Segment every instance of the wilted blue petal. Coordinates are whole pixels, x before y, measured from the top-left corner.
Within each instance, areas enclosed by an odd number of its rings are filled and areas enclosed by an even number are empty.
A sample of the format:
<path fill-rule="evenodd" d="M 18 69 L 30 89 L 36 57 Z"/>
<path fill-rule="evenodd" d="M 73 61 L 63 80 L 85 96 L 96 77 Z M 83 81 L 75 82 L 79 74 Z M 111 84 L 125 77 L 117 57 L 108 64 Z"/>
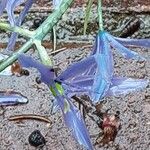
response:
<path fill-rule="evenodd" d="M 101 51 L 102 49 L 101 50 L 103 42 L 102 39 L 102 34 L 103 36 L 104 32 L 99 32 L 96 37 L 95 41 L 91 54 L 92 55 L 96 54 L 96 53 Z"/>
<path fill-rule="evenodd" d="M 92 85 L 93 84 L 94 74 L 93 76 L 91 75 L 87 75 L 83 76 L 80 76 L 76 78 L 73 80 L 72 80 L 71 84 L 76 85 L 82 87 L 87 87 Z"/>
<path fill-rule="evenodd" d="M 91 93 L 91 97 L 93 102 L 97 102 L 105 95 L 108 90 L 111 83 L 111 79 L 107 69 L 107 65 L 109 62 L 107 60 L 106 56 L 103 54 L 98 54 L 94 56 L 96 57 L 95 58 L 96 60 L 98 65 L 96 74 L 94 78 L 94 83 L 92 89 L 92 91 L 95 91 Z"/>
<path fill-rule="evenodd" d="M 8 0 L 7 3 L 6 8 L 9 20 L 11 25 L 14 26 L 15 26 L 16 21 L 15 20 L 14 11 L 15 7 L 16 7 L 25 1 L 23 0 Z"/>
<path fill-rule="evenodd" d="M 109 78 L 112 78 L 114 73 L 114 67 L 113 56 L 111 48 L 108 41 L 106 37 L 106 33 L 105 35 L 106 32 L 104 32 L 102 36 L 102 46 L 101 44 L 102 48 L 102 52 L 101 50 L 100 54 L 104 54 L 106 59 L 107 65 L 106 65 L 108 73 Z"/>
<path fill-rule="evenodd" d="M 79 82 L 78 81 L 79 85 L 78 84 L 74 84 L 70 83 L 62 82 L 62 85 L 64 89 L 67 96 L 71 98 L 71 97 L 75 95 L 80 96 L 85 94 L 90 96 L 92 92 L 91 88 L 92 88 L 93 83 L 93 79 L 91 83 L 91 79 L 90 81 L 85 83 L 84 81 L 84 83 L 88 85 L 86 86 L 81 85 L 83 86 L 79 86 L 83 83 L 81 80 L 81 83 Z M 92 82 L 92 86 L 91 84 Z"/>
<path fill-rule="evenodd" d="M 55 75 L 54 70 L 50 67 L 44 65 L 36 61 L 30 57 L 23 55 L 19 55 L 19 56 L 18 60 L 20 64 L 24 67 L 28 68 L 29 67 L 33 67 L 35 68 L 40 72 L 41 76 L 41 81 L 48 85 L 49 85 L 53 82 Z"/>
<path fill-rule="evenodd" d="M 118 42 L 124 45 L 129 46 L 138 46 L 143 47 L 150 48 L 150 39 L 134 39 L 122 38 L 114 37 Z"/>
<path fill-rule="evenodd" d="M 25 2 L 25 7 L 24 8 L 17 19 L 16 20 L 15 26 L 16 24 L 16 26 L 20 26 L 25 18 L 26 15 L 28 11 L 31 7 L 33 3 L 35 0 L 27 0 L 26 4 Z M 18 34 L 16 33 L 12 33 L 12 34 L 9 40 L 6 50 L 12 50 L 14 48 L 16 41 L 17 37 L 18 39 Z"/>
<path fill-rule="evenodd" d="M 93 92 L 91 93 L 91 97 L 94 102 L 96 102 L 100 100 L 105 94 L 109 88 L 109 87 L 111 83 L 111 79 L 113 76 L 113 58 L 111 50 L 106 37 L 105 32 L 100 32 L 97 36 L 94 50 L 93 54 L 95 58 L 97 66 L 96 75 L 95 73 L 94 81 L 92 89 Z"/>
<path fill-rule="evenodd" d="M 125 47 L 112 37 L 110 34 L 106 33 L 108 40 L 110 43 L 110 45 L 123 55 L 124 57 L 128 59 L 132 58 L 146 60 L 141 56 L 139 56 L 139 54 L 133 51 L 132 51 Z"/>
<path fill-rule="evenodd" d="M 92 150 L 93 148 L 93 147 L 90 140 L 89 134 L 86 128 L 86 126 L 83 119 L 82 118 L 78 109 L 72 104 L 70 100 L 68 100 L 68 98 L 64 96 L 62 97 L 63 96 L 59 96 L 55 98 L 59 101 L 58 102 L 60 107 L 62 111 L 66 125 L 68 126 L 78 142 L 80 143 L 78 144 L 85 146 L 88 150 Z"/>
<path fill-rule="evenodd" d="M 66 122 L 66 125 L 70 128 L 73 133 L 73 134 L 79 143 L 84 146 L 88 149 L 92 150 L 93 149 L 92 144 L 91 144 L 89 135 L 83 120 L 79 112 L 75 106 L 70 102 L 67 96 L 65 96 L 65 93 L 64 93 L 60 95 L 60 93 L 56 87 L 55 84 L 56 79 L 54 77 L 53 72 L 50 72 L 50 68 L 47 67 L 35 61 L 30 57 L 25 56 L 20 54 L 19 61 L 23 67 L 32 67 L 37 68 L 40 73 L 41 73 L 41 77 L 42 81 L 48 85 L 51 89 L 53 89 L 56 95 L 54 95 L 57 100 L 57 104 L 55 105 L 59 105 L 63 113 L 65 122 Z M 52 77 L 53 75 L 53 79 Z"/>
<path fill-rule="evenodd" d="M 95 60 L 93 56 L 92 56 L 90 57 L 89 57 L 83 60 L 76 63 L 75 63 L 67 68 L 64 72 L 62 72 L 58 78 L 58 79 L 63 81 L 67 81 L 68 83 L 72 81 L 79 76 L 83 76 L 89 74 L 87 75 L 91 74 L 92 76 L 95 72 L 96 68 L 96 64 Z"/>
<path fill-rule="evenodd" d="M 19 93 L 13 91 L 9 92 L 4 91 L 0 91 L 0 106 L 15 105 L 20 104 L 24 104 L 28 102 L 28 99 Z"/>
<path fill-rule="evenodd" d="M 9 0 L 2 0 L 0 4 L 0 16 L 1 16 L 3 12 L 6 7 L 7 1 Z"/>
<path fill-rule="evenodd" d="M 112 80 L 112 85 L 109 90 L 107 94 L 107 96 L 116 96 L 121 94 L 125 95 L 129 93 L 130 92 L 134 92 L 142 89 L 146 87 L 147 86 L 149 81 L 148 80 L 140 79 L 135 79 L 123 77 L 114 77 Z"/>
<path fill-rule="evenodd" d="M 18 33 L 12 33 L 10 38 L 9 39 L 6 49 L 6 51 L 9 50 L 13 50 L 17 39 L 18 37 Z"/>
<path fill-rule="evenodd" d="M 56 81 L 60 82 L 63 87 L 65 91 L 66 94 L 67 92 L 68 97 L 72 97 L 74 95 L 79 95 L 77 96 L 85 94 L 90 95 L 92 90 L 91 89 L 93 84 L 94 78 L 94 76 L 88 75 L 80 75 L 82 76 L 78 76 L 71 79 L 73 80 L 60 80 L 59 77 L 55 79 Z"/>
<path fill-rule="evenodd" d="M 63 87 L 64 87 L 65 91 L 67 92 L 69 97 L 75 94 L 79 95 L 82 94 L 90 94 L 87 86 L 89 83 L 90 81 L 90 84 L 93 83 L 93 79 L 91 83 L 90 80 L 90 78 L 94 78 L 97 69 L 97 65 L 94 56 L 91 56 L 83 60 L 73 64 L 66 69 L 61 75 L 56 78 L 56 82 L 57 81 L 61 82 Z M 91 89 L 91 84 L 90 86 L 90 91 Z"/>
<path fill-rule="evenodd" d="M 12 26 L 13 25 L 14 27 L 15 23 L 15 19 L 14 12 L 15 7 L 16 7 L 24 2 L 24 0 L 2 0 L 0 4 L 0 14 L 1 16 L 4 10 L 5 9 L 6 9 L 8 16 L 9 20 Z"/>

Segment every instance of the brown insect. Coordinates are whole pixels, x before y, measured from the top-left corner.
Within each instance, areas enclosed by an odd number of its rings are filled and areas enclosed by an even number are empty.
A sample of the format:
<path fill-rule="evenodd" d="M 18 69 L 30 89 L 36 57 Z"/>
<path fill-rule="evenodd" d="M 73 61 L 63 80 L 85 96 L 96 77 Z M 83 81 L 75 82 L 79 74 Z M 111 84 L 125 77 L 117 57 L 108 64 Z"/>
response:
<path fill-rule="evenodd" d="M 22 68 L 21 67 L 19 63 L 17 62 L 16 62 L 12 64 L 11 67 L 11 71 L 14 75 L 19 76 L 20 76 Z"/>
<path fill-rule="evenodd" d="M 29 75 L 29 71 L 22 68 L 18 62 L 16 62 L 12 64 L 11 67 L 11 71 L 13 75 L 19 76 L 24 75 L 28 76 Z"/>

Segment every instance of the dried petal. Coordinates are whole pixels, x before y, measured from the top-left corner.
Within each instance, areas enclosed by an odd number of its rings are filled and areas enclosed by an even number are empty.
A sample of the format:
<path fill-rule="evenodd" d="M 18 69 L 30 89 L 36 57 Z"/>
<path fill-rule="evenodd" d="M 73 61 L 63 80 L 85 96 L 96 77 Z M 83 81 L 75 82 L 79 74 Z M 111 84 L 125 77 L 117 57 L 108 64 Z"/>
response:
<path fill-rule="evenodd" d="M 1 16 L 3 12 L 6 7 L 7 3 L 8 0 L 2 0 L 0 4 L 0 16 Z"/>
<path fill-rule="evenodd" d="M 20 26 L 25 18 L 26 15 L 28 11 L 31 7 L 34 1 L 35 0 L 27 0 L 27 3 L 26 1 L 25 6 L 21 13 L 20 13 L 18 18 L 14 20 L 16 20 L 15 23 L 16 21 L 15 25 L 17 26 Z M 16 33 L 12 33 L 12 34 L 9 40 L 6 50 L 13 50 L 14 47 L 17 39 L 18 38 L 18 34 Z"/>
<path fill-rule="evenodd" d="M 16 22 L 15 19 L 14 13 L 14 9 L 19 5 L 23 3 L 24 0 L 7 0 L 6 10 L 8 15 L 9 20 L 12 26 L 14 26 Z"/>

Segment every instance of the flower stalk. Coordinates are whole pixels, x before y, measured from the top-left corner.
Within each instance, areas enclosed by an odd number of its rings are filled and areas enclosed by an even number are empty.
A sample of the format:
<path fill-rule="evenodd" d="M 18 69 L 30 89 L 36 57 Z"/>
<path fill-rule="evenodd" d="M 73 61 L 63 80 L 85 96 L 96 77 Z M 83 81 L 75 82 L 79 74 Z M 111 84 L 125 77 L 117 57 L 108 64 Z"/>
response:
<path fill-rule="evenodd" d="M 43 46 L 42 45 L 40 40 L 35 40 L 35 42 L 34 42 L 36 46 L 40 59 L 44 65 L 48 66 L 52 66 L 52 62 L 46 51 L 45 47 Z"/>
<path fill-rule="evenodd" d="M 15 61 L 16 61 L 19 55 L 19 54 L 26 53 L 33 44 L 33 42 L 31 38 L 30 40 L 23 45 L 17 52 L 15 52 L 9 57 L 4 61 L 1 63 L 0 64 L 0 72 L 4 70 L 4 69 L 10 65 Z"/>
<path fill-rule="evenodd" d="M 34 31 L 29 31 L 28 29 L 24 29 L 20 27 L 16 26 L 12 26 L 9 24 L 4 22 L 0 22 L 0 29 L 2 29 L 8 31 L 19 33 L 19 34 L 24 36 L 28 38 L 32 38 L 33 35 L 34 37 Z"/>
<path fill-rule="evenodd" d="M 47 34 L 50 30 L 51 31 L 55 24 L 60 20 L 62 16 L 69 7 L 73 1 L 74 0 L 63 0 L 59 9 L 55 9 L 53 13 L 50 15 L 49 16 L 41 25 L 36 31 L 36 33 L 35 38 L 40 40 L 44 40 L 43 39 Z"/>
<path fill-rule="evenodd" d="M 104 29 L 103 28 L 103 24 L 102 11 L 102 0 L 98 0 L 98 13 L 99 27 L 99 31 L 103 31 Z"/>

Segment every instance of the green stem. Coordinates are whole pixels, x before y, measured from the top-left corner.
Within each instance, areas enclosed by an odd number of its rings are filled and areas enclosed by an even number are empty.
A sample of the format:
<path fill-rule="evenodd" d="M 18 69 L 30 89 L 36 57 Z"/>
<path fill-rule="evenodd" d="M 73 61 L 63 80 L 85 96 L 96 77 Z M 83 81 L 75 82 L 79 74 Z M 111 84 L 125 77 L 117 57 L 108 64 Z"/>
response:
<path fill-rule="evenodd" d="M 36 31 L 35 31 L 31 33 L 36 33 L 30 36 L 32 37 L 18 50 L 19 51 L 13 53 L 12 56 L 8 57 L 4 62 L 0 64 L 0 71 L 4 70 L 7 66 L 11 65 L 12 63 L 16 61 L 20 53 L 21 54 L 27 52 L 32 45 L 34 44 L 35 40 L 39 40 L 42 41 L 43 39 L 47 34 L 51 29 L 52 31 L 53 26 L 61 19 L 61 17 L 69 7 L 73 0 L 63 0 L 62 4 L 59 9 L 55 10 L 54 13 L 50 14 L 49 16 Z M 27 34 L 31 34 L 27 31 L 23 29 L 21 31 L 20 29 L 22 28 L 16 27 L 12 30 L 11 27 L 6 24 L 2 24 L 1 27 L 6 30 L 14 31 L 19 33 L 28 37 L 31 37 Z M 50 62 L 48 58 L 47 60 L 49 61 L 45 62 L 45 63 Z M 41 56 L 39 57 L 44 57 L 42 56 Z M 40 49 L 42 49 L 41 47 Z"/>
<path fill-rule="evenodd" d="M 0 28 L 4 30 L 18 33 L 26 37 L 31 38 L 34 34 L 34 32 L 32 31 L 28 31 L 30 30 L 24 29 L 22 28 L 17 26 L 13 27 L 9 24 L 8 23 L 0 22 Z"/>
<path fill-rule="evenodd" d="M 98 0 L 98 10 L 99 24 L 99 30 L 101 31 L 105 30 L 103 28 L 103 24 L 102 11 L 102 0 Z"/>
<path fill-rule="evenodd" d="M 8 57 L 4 62 L 0 64 L 0 72 L 4 70 L 4 69 L 10 65 L 15 61 L 16 61 L 20 53 L 21 54 L 27 52 L 30 47 L 31 47 L 33 43 L 32 39 L 31 39 L 23 45 L 18 51 L 13 53 L 12 56 Z"/>
<path fill-rule="evenodd" d="M 34 42 L 38 51 L 39 56 L 43 64 L 48 66 L 52 66 L 52 62 L 46 51 L 46 50 L 42 45 L 40 40 L 35 40 Z"/>
<path fill-rule="evenodd" d="M 40 40 L 41 40 L 46 36 L 48 32 L 52 30 L 53 26 L 60 20 L 62 16 L 71 4 L 73 1 L 74 0 L 63 0 L 61 4 L 60 8 L 55 10 L 54 13 L 53 13 L 50 15 L 49 16 L 41 25 L 36 31 L 36 33 L 35 37 Z"/>

